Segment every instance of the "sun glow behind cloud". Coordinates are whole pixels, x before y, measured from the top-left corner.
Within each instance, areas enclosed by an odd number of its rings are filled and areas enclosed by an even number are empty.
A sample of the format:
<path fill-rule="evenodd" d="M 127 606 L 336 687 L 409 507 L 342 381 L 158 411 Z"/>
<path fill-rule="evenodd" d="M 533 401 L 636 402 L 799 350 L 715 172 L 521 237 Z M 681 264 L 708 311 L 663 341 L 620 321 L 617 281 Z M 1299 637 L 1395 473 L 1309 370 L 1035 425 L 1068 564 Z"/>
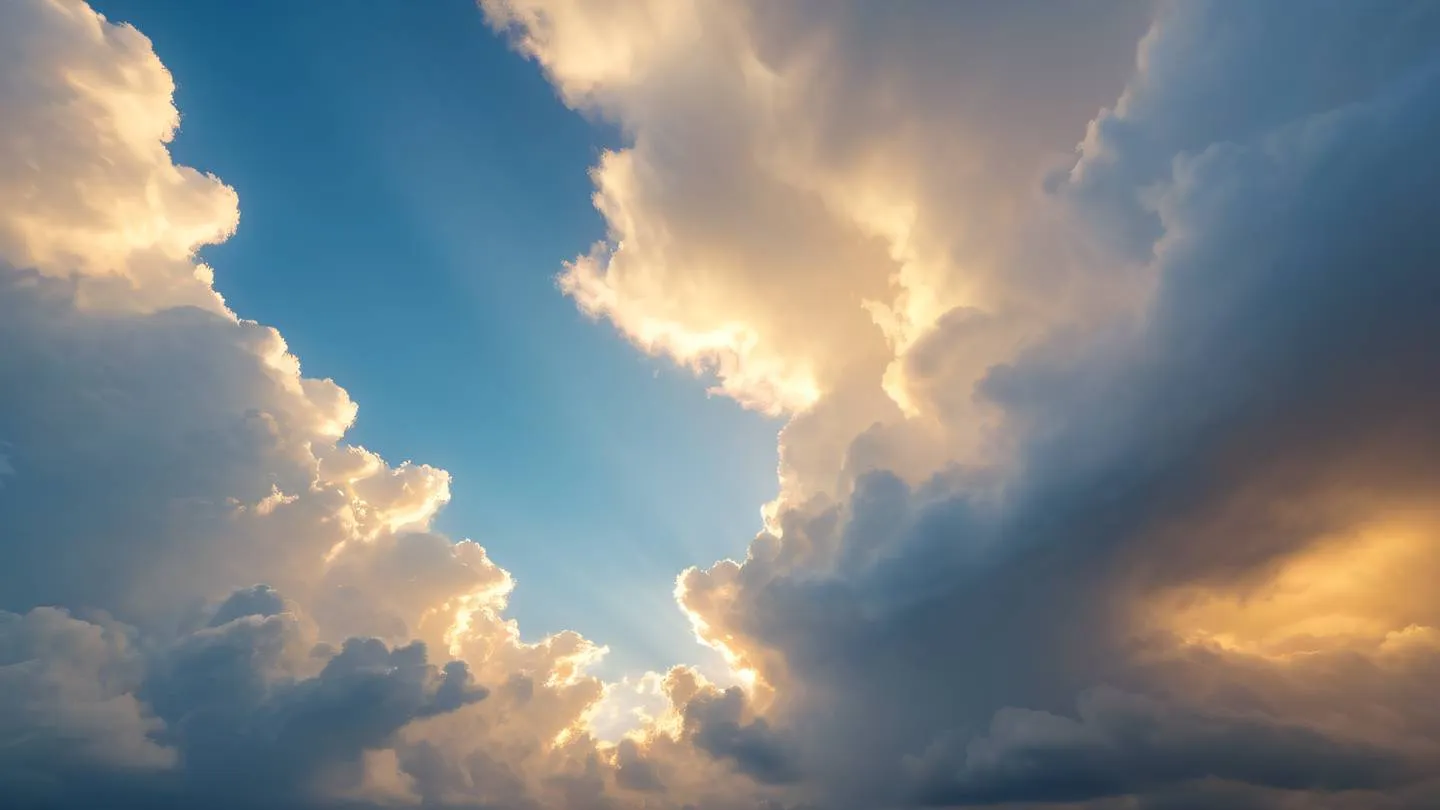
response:
<path fill-rule="evenodd" d="M 1196 643 L 1216 643 L 1226 648 L 1278 659 L 1352 645 L 1380 645 L 1393 636 L 1419 629 L 1427 614 L 1426 575 L 1437 564 L 1435 534 L 1440 522 L 1431 510 L 1417 510 L 1408 518 L 1391 518 L 1316 542 L 1315 548 L 1279 563 L 1276 570 L 1259 581 L 1186 593 L 1164 623 Z"/>

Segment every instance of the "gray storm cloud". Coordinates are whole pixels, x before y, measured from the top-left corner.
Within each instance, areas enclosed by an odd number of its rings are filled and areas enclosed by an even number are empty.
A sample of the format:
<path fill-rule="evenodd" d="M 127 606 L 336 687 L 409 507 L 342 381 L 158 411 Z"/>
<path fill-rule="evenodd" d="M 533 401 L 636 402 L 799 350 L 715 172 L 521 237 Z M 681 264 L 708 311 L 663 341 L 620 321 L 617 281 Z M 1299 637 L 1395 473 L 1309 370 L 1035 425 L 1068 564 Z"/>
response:
<path fill-rule="evenodd" d="M 547 74 L 567 104 L 619 123 L 629 143 L 603 156 L 593 175 L 609 237 L 562 269 L 561 289 L 638 346 L 699 370 L 742 405 L 785 415 L 780 494 L 744 558 L 681 573 L 676 597 L 702 640 L 726 656 L 740 685 L 721 689 L 687 667 L 608 685 L 585 672 L 603 651 L 572 632 L 527 644 L 504 612 L 512 580 L 477 543 L 440 536 L 429 524 L 449 497 L 447 474 L 422 464 L 392 465 L 343 439 L 357 409 L 337 383 L 305 378 L 277 332 L 230 312 L 194 253 L 237 227 L 237 199 L 218 179 L 170 162 L 173 81 L 142 35 L 69 0 L 17 0 L 0 11 L 0 679 L 0 794 L 17 807 L 323 807 L 674 808 L 1080 807 L 1092 810 L 1213 808 L 1419 810 L 1440 805 L 1440 599 L 1432 585 L 1440 571 L 1440 267 L 1440 5 L 1414 1 L 1106 4 L 481 0 L 481 13 Z M 649 706 L 640 727 L 615 744 L 595 739 L 590 719 L 623 697 Z"/>

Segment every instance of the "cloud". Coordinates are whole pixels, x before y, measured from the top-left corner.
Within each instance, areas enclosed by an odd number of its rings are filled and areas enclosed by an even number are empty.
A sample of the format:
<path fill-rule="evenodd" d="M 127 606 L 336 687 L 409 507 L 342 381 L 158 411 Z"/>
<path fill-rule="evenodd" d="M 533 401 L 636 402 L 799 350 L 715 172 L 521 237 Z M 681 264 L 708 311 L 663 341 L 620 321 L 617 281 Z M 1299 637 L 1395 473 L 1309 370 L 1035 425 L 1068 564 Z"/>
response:
<path fill-rule="evenodd" d="M 7 126 L 0 147 L 0 254 L 13 264 L 65 279 L 77 276 L 78 295 L 92 304 L 109 308 L 146 309 L 182 304 L 220 310 L 220 300 L 207 282 L 209 270 L 191 261 L 196 247 L 228 238 L 238 223 L 237 195 L 216 179 L 170 161 L 166 147 L 179 123 L 179 114 L 170 101 L 174 83 L 145 38 L 131 27 L 109 25 L 83 5 L 25 3 L 8 9 L 0 46 L 5 53 L 5 78 L 0 81 L 0 105 L 6 110 Z"/>
<path fill-rule="evenodd" d="M 1065 802 L 1146 792 L 1159 785 L 1212 780 L 1290 790 L 1369 790 L 1389 788 L 1417 777 L 1405 762 L 1387 751 L 1336 743 L 1308 728 L 1271 723 L 1247 717 L 1207 716 L 1108 688 L 1081 695 L 1077 720 L 1044 712 L 1008 708 L 997 711 L 988 734 L 970 739 L 958 763 L 945 763 L 942 751 L 930 751 L 922 768 L 931 771 L 934 781 L 924 787 L 918 801 L 930 805 L 995 805 L 1020 801 Z"/>
<path fill-rule="evenodd" d="M 177 806 L 297 808 L 489 801 L 504 807 L 592 807 L 615 785 L 615 754 L 588 737 L 586 717 L 604 689 L 586 670 L 605 650 L 571 632 L 527 642 L 504 612 L 513 581 L 476 542 L 442 537 L 429 524 L 449 497 L 449 475 L 422 464 L 394 465 L 342 439 L 358 409 L 337 383 L 305 377 L 278 332 L 230 312 L 194 251 L 231 233 L 238 220 L 235 194 L 213 177 L 172 163 L 166 145 L 180 118 L 171 101 L 173 81 L 142 35 L 70 0 L 25 0 L 0 10 L 0 102 L 7 114 L 0 149 L 0 422 L 6 476 L 0 500 L 0 708 L 0 790 L 16 807 Z"/>
<path fill-rule="evenodd" d="M 239 203 L 221 181 L 170 161 L 173 81 L 142 35 L 71 0 L 23 0 L 0 11 L 0 398 L 0 791 L 27 806 L 262 807 L 735 808 L 1011 805 L 1110 808 L 1427 808 L 1440 796 L 1440 715 L 1429 696 L 1440 667 L 1440 523 L 1435 512 L 1440 301 L 1435 271 L 1440 99 L 1440 12 L 1421 2 L 1321 3 L 1299 18 L 1290 4 L 917 4 L 483 0 L 482 12 L 545 71 L 567 104 L 618 123 L 628 144 L 603 156 L 594 175 L 608 239 L 564 269 L 561 288 L 642 348 L 700 370 L 743 405 L 786 415 L 779 496 L 744 558 L 681 573 L 676 593 L 699 638 L 724 654 L 741 685 L 723 689 L 687 667 L 608 685 L 586 673 L 606 650 L 570 631 L 528 642 L 504 612 L 514 582 L 478 543 L 441 536 L 430 525 L 450 496 L 448 474 L 423 464 L 394 465 L 343 438 L 358 409 L 336 382 L 306 378 L 278 333 L 229 311 L 194 252 L 235 230 Z M 612 746 L 590 735 L 624 714 L 640 726 Z"/>
<path fill-rule="evenodd" d="M 796 767 L 784 741 L 773 732 L 764 718 L 756 717 L 746 720 L 746 697 L 740 687 L 731 687 L 722 692 L 699 695 L 685 704 L 684 718 L 688 733 L 697 747 L 718 758 L 730 760 L 738 770 L 765 784 L 783 784 L 798 779 Z"/>
<path fill-rule="evenodd" d="M 1047 279 L 1003 273 L 1006 248 L 994 235 L 1017 228 L 1037 177 L 1074 147 L 1075 135 L 1122 81 L 1146 17 L 1143 4 L 1122 2 L 1081 10 L 1025 1 L 990 10 L 973 7 L 893 9 L 865 2 L 787 4 L 671 2 L 581 4 L 540 0 L 486 0 L 480 4 L 548 74 L 568 103 L 614 121 L 629 135 L 627 147 L 604 154 L 594 171 L 597 207 L 610 225 L 607 240 L 568 265 L 560 284 L 584 310 L 607 319 L 643 349 L 713 373 L 717 388 L 751 408 L 800 416 L 788 429 L 782 453 L 782 482 L 795 500 L 829 489 L 849 437 L 899 407 L 924 412 L 930 406 L 907 392 L 899 366 L 879 391 L 880 373 L 942 314 L 961 303 L 997 311 L 984 340 L 1003 352 L 1049 316 L 1027 290 L 1042 282 L 1050 296 L 1106 297 L 1096 284 L 1065 291 L 1062 267 Z M 927 433 L 912 454 L 941 439 Z"/>
<path fill-rule="evenodd" d="M 0 612 L 0 682 L 6 697 L 0 708 L 6 750 L 10 753 L 0 770 L 9 785 L 35 781 L 57 762 L 82 762 L 109 767 L 156 769 L 172 765 L 175 755 L 151 738 L 162 722 L 134 695 L 141 671 L 140 655 L 123 627 L 80 621 L 58 608 L 38 608 L 22 616 Z"/>
<path fill-rule="evenodd" d="M 718 363 L 722 389 L 795 414 L 782 436 L 782 494 L 744 560 L 685 572 L 676 590 L 699 635 L 757 678 L 762 715 L 827 805 L 865 807 L 904 803 L 1083 802 L 1090 806 L 1424 806 L 1439 728 L 1409 686 L 1432 669 L 1439 605 L 1407 571 L 1436 571 L 1439 529 L 1427 504 L 1435 487 L 1436 314 L 1433 138 L 1440 129 L 1440 15 L 1420 3 L 1320 4 L 1301 19 L 1290 4 L 1159 3 L 1124 87 L 1100 60 L 1070 62 L 1068 79 L 1112 94 L 1081 128 L 1054 107 L 1036 132 L 1016 128 L 1030 75 L 1060 84 L 1028 50 L 1032 74 L 989 85 L 1005 56 L 957 47 L 927 59 L 927 36 L 956 37 L 960 17 L 977 37 L 1021 23 L 1038 43 L 1050 32 L 1024 11 L 908 10 L 885 16 L 860 3 L 774 10 L 688 2 L 637 14 L 601 36 L 582 11 L 559 2 L 486 2 L 569 101 L 620 122 L 632 141 L 596 169 L 597 205 L 612 227 L 612 242 L 567 270 L 566 288 L 642 346 L 688 362 L 707 356 L 645 323 L 749 324 L 755 339 Z M 812 395 L 797 405 L 759 393 L 727 364 L 784 381 L 794 368 L 811 372 Z M 815 238 L 748 199 L 816 207 L 836 237 Z M 1126 15 L 1082 32 L 1073 56 L 1122 36 Z M 767 307 L 789 314 L 813 306 L 826 326 L 766 316 Z M 1067 131 L 1080 146 L 1068 164 L 1048 161 Z M 1126 708 L 1101 708 L 1085 695 L 1123 695 Z M 843 246 L 848 238 L 878 242 L 884 255 Z"/>

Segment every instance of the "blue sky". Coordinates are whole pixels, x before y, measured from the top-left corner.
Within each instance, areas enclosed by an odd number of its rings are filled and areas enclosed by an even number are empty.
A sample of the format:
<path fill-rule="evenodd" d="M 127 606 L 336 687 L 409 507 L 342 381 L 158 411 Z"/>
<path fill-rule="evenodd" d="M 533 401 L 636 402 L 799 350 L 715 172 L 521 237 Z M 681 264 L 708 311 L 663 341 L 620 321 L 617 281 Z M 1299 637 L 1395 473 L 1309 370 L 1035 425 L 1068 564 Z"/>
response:
<path fill-rule="evenodd" d="M 242 216 L 239 234 L 207 253 L 221 290 L 237 313 L 279 327 L 311 376 L 333 376 L 361 406 L 353 438 L 393 461 L 412 459 L 451 471 L 453 500 L 439 521 L 443 531 L 481 541 L 519 583 L 510 607 L 527 637 L 569 628 L 612 648 L 603 670 L 612 674 L 696 660 L 701 654 L 669 592 L 681 568 L 741 554 L 759 524 L 758 507 L 773 494 L 777 423 L 705 394 L 703 381 L 634 350 L 608 327 L 586 319 L 553 285 L 561 264 L 604 235 L 603 223 L 591 206 L 587 170 L 616 133 L 563 107 L 537 69 L 492 34 L 470 0 L 410 3 L 361 0 L 343 5 L 262 0 L 241 4 L 204 0 L 176 3 L 105 0 L 96 9 L 143 30 L 175 77 L 183 124 L 173 149 L 178 161 L 213 172 L 239 191 Z"/>

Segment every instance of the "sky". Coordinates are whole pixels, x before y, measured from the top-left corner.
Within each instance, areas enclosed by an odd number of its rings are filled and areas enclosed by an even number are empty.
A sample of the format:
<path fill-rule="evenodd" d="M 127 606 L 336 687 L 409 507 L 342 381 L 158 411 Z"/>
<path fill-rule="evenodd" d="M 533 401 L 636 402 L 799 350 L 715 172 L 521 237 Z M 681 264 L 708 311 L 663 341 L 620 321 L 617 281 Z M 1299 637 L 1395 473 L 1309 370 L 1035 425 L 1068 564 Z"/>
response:
<path fill-rule="evenodd" d="M 222 271 L 216 285 L 236 310 L 280 328 L 310 374 L 339 379 L 363 406 L 349 438 L 390 458 L 424 460 L 452 473 L 452 500 L 436 524 L 452 536 L 476 538 L 503 558 L 519 583 L 510 609 L 530 634 L 576 629 L 613 649 L 605 668 L 614 673 L 662 669 L 705 653 L 672 603 L 673 577 L 685 567 L 739 554 L 760 526 L 759 505 L 775 494 L 775 421 L 706 394 L 691 374 L 635 351 L 579 312 L 555 288 L 562 263 L 604 236 L 603 222 L 589 203 L 588 168 L 616 133 L 565 108 L 538 72 L 486 26 L 473 4 L 460 0 L 408 5 L 385 1 L 352 3 L 343 15 L 322 4 L 97 2 L 96 10 L 144 30 L 175 76 L 183 121 L 172 148 L 177 160 L 220 175 L 241 194 L 243 229 L 201 254 Z"/>
<path fill-rule="evenodd" d="M 1440 193 L 1440 5 L 1422 0 L 1255 0 L 908 2 L 881 0 L 490 0 L 425 3 L 141 4 L 6 0 L 0 15 L 0 788 L 7 810 L 390 810 L 929 810 L 1429 810 L 1440 805 L 1440 510 Z"/>

